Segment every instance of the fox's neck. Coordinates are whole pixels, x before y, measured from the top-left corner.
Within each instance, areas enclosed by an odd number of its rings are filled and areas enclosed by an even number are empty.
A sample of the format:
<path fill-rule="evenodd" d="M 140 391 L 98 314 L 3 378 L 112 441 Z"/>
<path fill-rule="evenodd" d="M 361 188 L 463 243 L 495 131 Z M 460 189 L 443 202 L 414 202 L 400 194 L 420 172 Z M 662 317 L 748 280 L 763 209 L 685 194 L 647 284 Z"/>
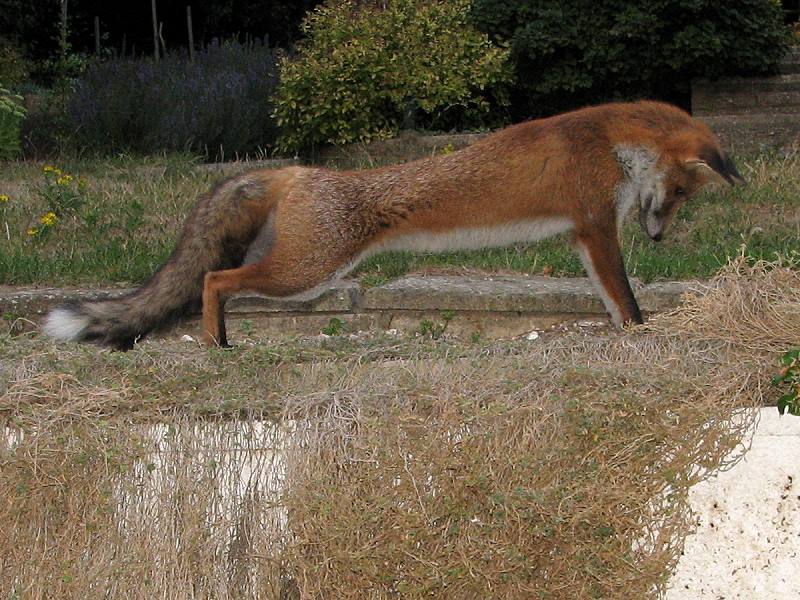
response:
<path fill-rule="evenodd" d="M 658 166 L 659 154 L 652 146 L 628 144 L 624 143 L 616 145 L 613 149 L 623 174 L 623 179 L 616 189 L 616 197 L 617 221 L 619 226 L 630 211 L 635 208 L 641 209 L 645 205 L 657 208 L 661 206 L 665 195 L 663 183 L 664 173 Z"/>

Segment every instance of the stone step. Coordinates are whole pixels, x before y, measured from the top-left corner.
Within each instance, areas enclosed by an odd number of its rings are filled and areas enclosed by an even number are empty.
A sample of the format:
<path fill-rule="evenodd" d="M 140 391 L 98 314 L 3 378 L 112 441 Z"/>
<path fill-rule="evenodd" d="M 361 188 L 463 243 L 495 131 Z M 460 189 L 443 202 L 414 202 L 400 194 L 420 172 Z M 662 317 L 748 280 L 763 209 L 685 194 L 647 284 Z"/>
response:
<path fill-rule="evenodd" d="M 791 74 L 800 74 L 800 60 L 792 62 L 783 62 L 778 65 L 778 69 L 780 74 L 788 75 Z"/>
<path fill-rule="evenodd" d="M 746 97 L 739 95 L 720 94 L 712 97 L 701 93 L 693 94 L 692 101 L 692 115 L 701 118 L 708 116 L 733 115 L 776 115 L 797 113 L 800 119 L 800 91 L 795 92 L 771 92 L 756 94 Z"/>
<path fill-rule="evenodd" d="M 699 118 L 709 126 L 719 138 L 724 147 L 741 154 L 748 154 L 759 151 L 765 147 L 787 148 L 800 143 L 800 109 L 796 112 L 764 114 L 733 114 L 700 116 Z"/>
<path fill-rule="evenodd" d="M 447 310 L 503 312 L 604 314 L 605 310 L 593 284 L 588 278 L 488 275 L 409 275 L 381 286 L 365 290 L 360 305 L 365 310 L 390 310 L 443 311 Z M 656 312 L 669 309 L 679 304 L 681 295 L 696 286 L 697 282 L 658 282 L 645 285 L 631 282 L 642 309 L 646 312 Z"/>
<path fill-rule="evenodd" d="M 693 88 L 707 89 L 718 92 L 728 92 L 732 93 L 746 90 L 758 92 L 787 91 L 800 90 L 800 75 L 796 74 L 756 77 L 727 77 L 715 80 L 698 79 L 693 82 Z"/>
<path fill-rule="evenodd" d="M 356 280 L 340 280 L 319 297 L 306 301 L 273 299 L 251 294 L 239 294 L 226 304 L 226 313 L 234 319 L 256 319 L 271 322 L 269 329 L 284 332 L 319 332 L 333 316 L 360 329 L 399 327 L 403 321 L 418 324 L 423 317 L 441 321 L 447 314 L 446 322 L 457 316 L 465 327 L 482 331 L 490 330 L 520 333 L 546 323 L 550 324 L 589 317 L 605 320 L 606 312 L 593 284 L 586 278 L 564 278 L 517 275 L 474 274 L 470 275 L 410 275 L 378 287 L 363 289 Z M 114 298 L 131 290 L 22 289 L 0 290 L 0 314 L 15 318 L 38 319 L 54 306 L 65 302 Z M 632 285 L 642 311 L 649 314 L 678 307 L 683 293 L 703 287 L 701 282 L 657 282 L 643 285 L 632 279 Z M 194 323 L 188 330 L 196 333 L 199 327 Z"/>
<path fill-rule="evenodd" d="M 692 85 L 692 111 L 695 116 L 727 114 L 772 113 L 781 113 L 800 112 L 800 73 L 763 78 L 728 78 L 714 81 L 706 80 L 695 80 Z"/>
<path fill-rule="evenodd" d="M 781 74 L 795 74 L 800 73 L 800 47 L 790 48 L 788 53 L 778 62 L 778 69 Z"/>

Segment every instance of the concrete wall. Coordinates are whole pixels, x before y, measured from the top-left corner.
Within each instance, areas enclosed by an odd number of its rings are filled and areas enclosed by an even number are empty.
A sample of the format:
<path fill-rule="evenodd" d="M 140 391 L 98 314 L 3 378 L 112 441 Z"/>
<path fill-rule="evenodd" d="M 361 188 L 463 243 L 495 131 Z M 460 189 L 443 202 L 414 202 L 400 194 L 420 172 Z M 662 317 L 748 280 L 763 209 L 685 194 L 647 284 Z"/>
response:
<path fill-rule="evenodd" d="M 800 554 L 800 418 L 789 416 L 779 417 L 776 407 L 763 408 L 749 449 L 742 460 L 731 469 L 695 487 L 691 493 L 692 506 L 697 513 L 696 533 L 688 538 L 677 570 L 671 580 L 667 600 L 770 600 L 800 598 L 800 575 L 798 571 L 798 558 Z"/>

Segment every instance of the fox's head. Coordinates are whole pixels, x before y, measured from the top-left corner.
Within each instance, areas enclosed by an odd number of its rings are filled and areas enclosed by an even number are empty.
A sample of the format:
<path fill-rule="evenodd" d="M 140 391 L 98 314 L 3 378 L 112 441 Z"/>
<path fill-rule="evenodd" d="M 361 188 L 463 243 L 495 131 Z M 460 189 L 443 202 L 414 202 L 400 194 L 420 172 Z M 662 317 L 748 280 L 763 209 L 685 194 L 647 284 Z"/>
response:
<path fill-rule="evenodd" d="M 731 160 L 721 148 L 715 136 L 704 124 L 692 119 L 691 126 L 669 137 L 661 148 L 652 170 L 653 184 L 643 189 L 639 196 L 639 222 L 645 233 L 655 241 L 660 241 L 679 208 L 702 188 L 709 184 L 721 184 L 728 185 L 743 184 L 744 180 Z"/>

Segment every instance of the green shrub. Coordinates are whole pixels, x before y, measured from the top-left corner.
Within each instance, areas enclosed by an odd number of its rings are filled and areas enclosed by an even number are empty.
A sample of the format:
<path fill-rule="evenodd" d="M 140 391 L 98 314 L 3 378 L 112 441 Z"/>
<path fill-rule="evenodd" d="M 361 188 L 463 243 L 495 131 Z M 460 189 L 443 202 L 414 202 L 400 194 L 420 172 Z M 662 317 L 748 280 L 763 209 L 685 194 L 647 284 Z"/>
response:
<path fill-rule="evenodd" d="M 0 42 L 0 85 L 10 88 L 14 88 L 28 78 L 29 72 L 29 66 L 19 50 L 14 46 L 6 44 Z"/>
<path fill-rule="evenodd" d="M 118 59 L 92 63 L 78 82 L 68 104 L 68 113 L 76 144 L 95 151 L 130 151 L 143 154 L 162 151 L 189 151 L 220 158 L 259 151 L 274 144 L 275 130 L 270 108 L 270 99 L 277 82 L 276 51 L 265 46 L 225 43 L 213 45 L 195 55 L 194 62 L 185 54 L 170 54 L 158 61 Z"/>
<path fill-rule="evenodd" d="M 91 60 L 85 54 L 69 53 L 63 56 L 43 61 L 38 65 L 39 75 L 52 83 L 48 88 L 36 90 L 36 86 L 23 86 L 33 88 L 37 97 L 27 117 L 22 124 L 22 147 L 25 158 L 42 158 L 68 154 L 74 150 L 73 143 L 78 126 L 71 122 L 68 112 L 69 101 L 78 87 L 79 81 L 91 64 Z"/>
<path fill-rule="evenodd" d="M 18 154 L 20 150 L 20 125 L 26 113 L 25 108 L 19 103 L 23 100 L 20 96 L 13 94 L 5 88 L 0 87 L 0 160 L 9 160 L 15 158 Z"/>
<path fill-rule="evenodd" d="M 283 132 L 278 143 L 284 150 L 295 151 L 327 143 L 341 144 L 390 135 L 398 129 L 409 106 L 415 106 L 419 123 L 424 126 L 486 125 L 493 105 L 504 104 L 504 86 L 512 76 L 507 61 L 508 51 L 492 44 L 487 37 L 468 25 L 469 0 L 432 1 L 418 0 L 394 0 L 385 8 L 352 0 L 330 0 L 309 14 L 302 28 L 306 38 L 295 57 L 281 60 L 281 81 L 276 100 L 276 115 Z"/>
<path fill-rule="evenodd" d="M 538 115 L 617 98 L 657 97 L 687 103 L 691 78 L 755 74 L 770 71 L 786 50 L 790 35 L 783 22 L 780 3 L 772 0 L 740 0 L 736 2 L 668 0 L 579 0 L 572 2 L 557 0 L 474 0 L 472 14 L 473 23 L 494 40 L 510 44 L 512 59 L 519 83 L 513 94 L 515 110 L 519 116 Z"/>

